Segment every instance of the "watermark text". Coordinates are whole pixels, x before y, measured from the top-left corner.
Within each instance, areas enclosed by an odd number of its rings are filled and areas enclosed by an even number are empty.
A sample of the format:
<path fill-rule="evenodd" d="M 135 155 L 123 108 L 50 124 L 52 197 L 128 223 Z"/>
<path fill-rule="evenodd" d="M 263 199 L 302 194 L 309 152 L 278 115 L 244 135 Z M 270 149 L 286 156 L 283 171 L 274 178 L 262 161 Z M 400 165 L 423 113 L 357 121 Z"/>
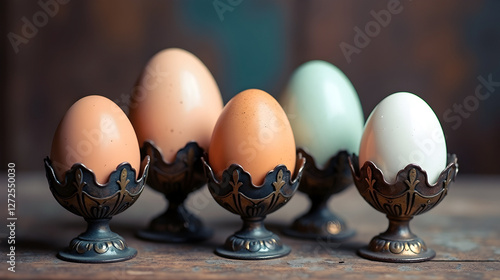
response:
<path fill-rule="evenodd" d="M 7 262 L 9 265 L 8 270 L 11 272 L 15 272 L 16 262 L 16 250 L 15 246 L 16 242 L 16 224 L 17 220 L 16 213 L 16 174 L 15 163 L 9 163 L 7 171 L 8 171 L 7 182 L 7 207 L 8 215 L 6 223 L 8 230 L 8 237 L 7 244 L 8 242 L 7 257 Z"/>

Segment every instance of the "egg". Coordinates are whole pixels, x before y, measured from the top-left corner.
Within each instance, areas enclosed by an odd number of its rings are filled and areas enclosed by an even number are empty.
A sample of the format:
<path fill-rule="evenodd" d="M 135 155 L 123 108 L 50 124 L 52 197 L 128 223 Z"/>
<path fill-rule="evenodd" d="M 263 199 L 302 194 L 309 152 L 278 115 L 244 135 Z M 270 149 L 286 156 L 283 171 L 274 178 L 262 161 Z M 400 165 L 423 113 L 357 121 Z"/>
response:
<path fill-rule="evenodd" d="M 148 62 L 134 90 L 129 107 L 129 117 L 136 131 L 141 147 L 146 140 L 152 141 L 162 154 L 164 162 L 173 162 L 178 151 L 189 142 L 193 141 L 206 151 L 209 145 L 212 132 L 223 105 L 222 98 L 216 82 L 209 70 L 196 56 L 189 52 L 178 48 L 170 48 L 159 52 Z"/>
<path fill-rule="evenodd" d="M 57 128 L 53 139 L 50 158 L 57 177 L 62 183 L 65 173 L 76 163 L 81 163 L 94 172 L 97 182 L 103 184 L 108 182 L 111 172 L 115 170 L 120 163 L 127 162 L 139 173 L 140 167 L 140 151 L 135 132 L 129 120 L 120 107 L 106 97 L 95 95 L 90 95 L 79 100 L 71 106 L 62 119 Z"/>
<path fill-rule="evenodd" d="M 290 79 L 286 88 L 280 98 L 280 102 L 289 118 L 297 146 L 302 148 L 312 156 L 319 167 L 323 167 L 331 157 L 344 150 L 350 153 L 357 153 L 363 130 L 364 118 L 361 104 L 355 89 L 343 72 L 333 65 L 325 61 L 315 60 L 305 63 L 295 70 Z"/>
<path fill-rule="evenodd" d="M 366 123 L 361 141 L 359 155 L 359 163 L 361 167 L 367 161 L 371 161 L 382 170 L 385 180 L 390 183 L 395 182 L 397 173 L 409 164 L 418 164 L 427 174 L 429 183 L 434 184 L 446 166 L 447 152 L 444 134 L 438 118 L 428 104 L 418 96 L 407 92 L 398 92 L 387 97 L 378 104 L 371 113 Z"/>
<path fill-rule="evenodd" d="M 223 172 L 232 164 L 238 164 L 251 175 L 252 183 L 257 186 L 262 184 L 267 173 L 272 170 L 278 165 L 283 164 L 292 172 L 295 168 L 296 156 L 295 142 L 290 124 L 285 113 L 276 99 L 264 91 L 256 89 L 250 89 L 237 94 L 227 103 L 218 119 L 213 132 L 208 154 L 209 163 L 219 180 Z"/>

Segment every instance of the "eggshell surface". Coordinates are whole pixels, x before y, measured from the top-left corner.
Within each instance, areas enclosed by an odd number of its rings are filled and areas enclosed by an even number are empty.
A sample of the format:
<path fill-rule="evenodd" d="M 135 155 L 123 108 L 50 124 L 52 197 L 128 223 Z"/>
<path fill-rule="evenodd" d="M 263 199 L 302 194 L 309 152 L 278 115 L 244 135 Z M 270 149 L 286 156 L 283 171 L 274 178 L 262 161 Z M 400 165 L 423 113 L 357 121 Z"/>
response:
<path fill-rule="evenodd" d="M 382 170 L 385 180 L 390 183 L 395 182 L 397 173 L 409 164 L 418 164 L 427 174 L 429 183 L 434 184 L 446 166 L 447 152 L 444 134 L 437 116 L 426 102 L 414 94 L 406 92 L 399 92 L 391 95 L 382 100 L 375 108 L 370 115 L 365 126 L 361 142 L 359 154 L 359 163 L 361 167 L 367 161 L 371 161 Z"/>
<path fill-rule="evenodd" d="M 146 140 L 152 141 L 162 153 L 165 162 L 171 162 L 175 160 L 176 153 L 190 141 L 194 141 L 206 151 L 209 145 L 212 132 L 223 105 L 219 89 L 212 75 L 205 65 L 192 53 L 178 48 L 170 48 L 157 53 L 148 63 L 141 76 L 131 99 L 129 116 L 137 134 L 141 147 Z"/>
<path fill-rule="evenodd" d="M 94 172 L 97 182 L 103 184 L 107 182 L 112 171 L 116 170 L 117 166 L 124 162 L 128 162 L 137 172 L 138 177 L 140 169 L 140 151 L 135 132 L 129 120 L 123 111 L 114 102 L 103 96 L 92 95 L 80 99 L 69 108 L 56 130 L 53 140 L 50 158 L 57 177 L 60 181 L 64 181 L 64 174 L 76 163 L 81 163 Z"/>
<path fill-rule="evenodd" d="M 287 86 L 280 99 L 280 103 L 287 114 L 291 124 L 297 146 L 303 149 L 314 157 L 316 163 L 321 167 L 325 165 L 329 159 L 340 151 L 345 150 L 350 153 L 358 152 L 364 124 L 364 117 L 360 101 L 354 87 L 342 71 L 330 63 L 318 60 L 314 60 L 305 63 L 295 70 L 290 79 Z"/>
<path fill-rule="evenodd" d="M 216 176 L 220 179 L 224 170 L 234 163 L 240 165 L 251 175 L 254 185 L 261 185 L 267 173 L 272 170 L 278 165 L 283 164 L 293 173 L 295 168 L 296 156 L 296 149 L 292 129 L 285 113 L 277 101 L 270 95 L 262 90 L 254 89 L 249 89 L 238 94 L 231 99 L 224 108 L 214 128 L 209 149 L 209 162 Z"/>

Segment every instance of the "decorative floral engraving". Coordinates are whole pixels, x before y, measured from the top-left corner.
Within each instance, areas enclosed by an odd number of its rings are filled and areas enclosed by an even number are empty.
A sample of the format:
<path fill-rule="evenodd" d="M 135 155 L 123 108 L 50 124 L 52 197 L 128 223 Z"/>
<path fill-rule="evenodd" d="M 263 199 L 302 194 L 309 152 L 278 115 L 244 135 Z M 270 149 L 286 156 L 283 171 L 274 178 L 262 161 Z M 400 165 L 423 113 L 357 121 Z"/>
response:
<path fill-rule="evenodd" d="M 391 194 L 383 193 L 375 188 L 375 184 L 382 181 L 372 178 L 377 177 L 384 178 L 379 169 L 376 169 L 376 177 L 371 163 L 365 166 L 367 178 L 359 178 L 355 180 L 358 185 L 361 179 L 366 184 L 366 188 L 360 188 L 360 193 L 369 204 L 379 211 L 393 217 L 411 217 L 426 212 L 439 203 L 445 196 L 447 192 L 447 185 L 451 182 L 453 177 L 453 168 L 447 171 L 447 176 L 443 180 L 443 186 L 438 185 L 432 187 L 434 188 L 441 188 L 433 195 L 425 195 L 418 190 L 417 186 L 422 182 L 419 178 L 423 176 L 417 168 L 408 168 L 406 179 L 402 182 L 407 186 L 405 192 Z M 388 190 L 390 187 L 382 187 L 383 190 Z M 396 186 L 401 188 L 401 184 Z M 391 187 L 395 189 L 396 187 Z"/>
<path fill-rule="evenodd" d="M 299 182 L 289 183 L 285 182 L 284 172 L 281 168 L 275 172 L 275 180 L 270 184 L 274 187 L 266 196 L 258 198 L 249 197 L 253 194 L 247 189 L 243 190 L 242 187 L 245 183 L 240 180 L 242 180 L 240 172 L 244 172 L 241 168 L 234 168 L 231 172 L 231 178 L 227 183 L 231 187 L 231 191 L 224 195 L 219 195 L 218 192 L 210 188 L 211 193 L 219 204 L 231 212 L 240 215 L 247 217 L 258 217 L 266 215 L 273 212 L 286 204 L 293 195 Z M 221 187 L 215 184 L 215 181 L 211 181 L 213 186 L 217 186 L 217 190 L 221 190 Z M 284 189 L 288 187 L 289 191 Z"/>
<path fill-rule="evenodd" d="M 283 179 L 283 171 L 284 170 L 280 169 L 277 175 L 276 180 L 276 181 L 272 183 L 276 190 L 280 190 L 283 186 L 284 184 L 285 186 L 285 181 Z"/>
<path fill-rule="evenodd" d="M 427 247 L 421 238 L 416 238 L 410 241 L 400 241 L 388 240 L 377 237 L 374 237 L 371 241 L 369 245 L 370 249 L 374 252 L 383 253 L 402 254 L 409 255 L 417 255 L 422 252 L 427 251 Z"/>
<path fill-rule="evenodd" d="M 148 185 L 155 190 L 165 195 L 168 199 L 183 200 L 192 192 L 202 187 L 206 182 L 206 178 L 204 175 L 201 159 L 204 150 L 195 142 L 190 142 L 183 148 L 177 152 L 175 160 L 170 163 L 164 162 L 162 154 L 154 144 L 149 141 L 145 141 L 141 150 L 142 155 L 149 155 L 151 158 L 151 170 L 148 179 Z"/>
<path fill-rule="evenodd" d="M 100 219 L 107 218 L 122 212 L 132 205 L 137 199 L 142 191 L 146 177 L 145 173 L 139 181 L 133 184 L 138 187 L 129 186 L 131 181 L 129 177 L 135 179 L 135 174 L 126 170 L 132 168 L 127 163 L 127 167 L 120 168 L 112 173 L 119 172 L 118 180 L 109 183 L 104 187 L 99 185 L 94 181 L 89 180 L 94 178 L 92 171 L 82 167 L 78 167 L 74 172 L 74 180 L 70 182 L 74 187 L 74 191 L 70 194 L 64 193 L 66 186 L 54 182 L 51 186 L 52 193 L 58 202 L 64 207 L 73 213 L 88 219 Z M 108 194 L 114 191 L 114 193 Z"/>
<path fill-rule="evenodd" d="M 136 180 L 136 170 L 128 163 L 123 163 L 117 166 L 116 170 L 110 173 L 108 183 L 104 184 L 97 183 L 94 172 L 81 163 L 74 164 L 70 170 L 65 173 L 65 178 L 61 183 L 57 179 L 49 158 L 45 158 L 45 169 L 51 192 L 60 205 L 75 214 L 84 217 L 88 226 L 86 231 L 71 241 L 70 246 L 63 251 L 59 252 L 58 256 L 65 260 L 80 262 L 111 262 L 129 259 L 135 256 L 137 250 L 128 248 L 123 238 L 110 230 L 109 221 L 113 216 L 122 212 L 132 205 L 138 198 L 142 192 L 146 181 L 149 167 L 149 155 L 142 162 L 143 169 L 141 176 Z"/>
<path fill-rule="evenodd" d="M 235 235 L 231 235 L 226 241 L 225 246 L 230 247 L 231 250 L 235 252 L 244 250 L 253 253 L 260 252 L 258 251 L 266 252 L 282 246 L 282 243 L 280 239 L 273 236 L 274 237 L 259 240 L 247 239 L 240 238 Z"/>
<path fill-rule="evenodd" d="M 282 256 L 288 254 L 290 249 L 282 244 L 278 236 L 265 229 L 263 222 L 266 216 L 286 204 L 297 190 L 304 165 L 306 160 L 300 157 L 297 161 L 297 168 L 294 179 L 291 171 L 283 165 L 279 165 L 267 174 L 262 185 L 256 186 L 252 183 L 251 176 L 240 165 L 234 164 L 224 171 L 220 182 L 216 179 L 211 168 L 203 158 L 203 160 L 208 180 L 209 191 L 217 203 L 232 213 L 240 215 L 244 223 L 243 228 L 227 239 L 223 248 L 216 249 L 217 254 L 245 259 L 258 259 L 262 257 L 269 258 Z"/>
<path fill-rule="evenodd" d="M 416 185 L 420 182 L 416 177 L 417 174 L 415 168 L 412 168 L 410 171 L 408 176 L 410 180 L 405 180 L 405 183 L 410 187 L 409 191 L 411 192 L 415 191 L 415 189 Z"/>
<path fill-rule="evenodd" d="M 121 190 L 124 190 L 130 181 L 131 180 L 127 179 L 127 170 L 124 168 L 123 168 L 120 175 L 120 180 L 117 181 L 121 188 Z"/>
<path fill-rule="evenodd" d="M 76 238 L 71 241 L 70 245 L 70 249 L 75 251 L 80 254 L 84 254 L 92 250 L 99 254 L 104 254 L 109 251 L 109 249 L 113 247 L 117 250 L 123 251 L 128 247 L 124 240 L 119 238 L 117 239 L 106 241 L 88 241 Z"/>

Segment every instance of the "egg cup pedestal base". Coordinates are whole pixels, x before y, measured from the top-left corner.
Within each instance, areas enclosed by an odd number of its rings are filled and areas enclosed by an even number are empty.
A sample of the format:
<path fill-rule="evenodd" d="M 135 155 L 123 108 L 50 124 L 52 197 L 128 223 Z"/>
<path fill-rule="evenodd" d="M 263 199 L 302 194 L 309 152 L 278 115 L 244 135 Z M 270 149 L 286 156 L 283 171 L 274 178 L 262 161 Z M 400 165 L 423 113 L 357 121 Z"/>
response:
<path fill-rule="evenodd" d="M 188 211 L 183 204 L 177 205 L 170 203 L 168 209 L 162 214 L 151 221 L 148 229 L 142 230 L 137 233 L 137 236 L 143 239 L 160 242 L 173 243 L 198 242 L 208 239 L 213 235 L 213 231 L 204 226 L 200 219 L 199 219 Z"/>
<path fill-rule="evenodd" d="M 248 260 L 259 260 L 276 258 L 285 256 L 289 254 L 291 250 L 287 245 L 282 244 L 281 240 L 277 235 L 266 229 L 263 222 L 266 217 L 260 217 L 256 218 L 243 218 L 243 228 L 231 236 L 227 238 L 225 244 L 215 250 L 216 254 L 226 258 Z"/>
<path fill-rule="evenodd" d="M 424 241 L 415 235 L 410 231 L 409 224 L 411 218 L 407 219 L 403 219 L 392 217 L 388 217 L 389 221 L 389 226 L 387 231 L 376 236 L 371 240 L 368 246 L 358 250 L 358 254 L 362 257 L 372 260 L 385 262 L 402 263 L 410 263 L 428 261 L 435 257 L 435 251 L 427 247 Z"/>
<path fill-rule="evenodd" d="M 283 230 L 286 235 L 297 238 L 337 242 L 345 240 L 355 235 L 355 231 L 347 227 L 345 222 L 339 217 L 330 211 L 328 207 L 328 201 L 330 197 L 344 190 L 352 184 L 352 175 L 349 168 L 348 158 L 349 156 L 346 151 L 340 151 L 336 155 L 332 156 L 323 169 L 317 168 L 314 158 L 302 149 L 296 151 L 305 157 L 306 161 L 301 181 L 298 190 L 308 195 L 311 205 L 309 211 L 295 220 L 290 227 Z"/>
<path fill-rule="evenodd" d="M 296 219 L 290 227 L 283 230 L 286 235 L 297 238 L 317 240 L 323 240 L 335 242 L 339 242 L 351 238 L 356 234 L 355 230 L 348 228 L 343 220 L 329 210 L 327 204 L 328 198 L 312 197 L 310 195 L 311 205 L 310 210 L 302 216 Z"/>
<path fill-rule="evenodd" d="M 283 165 L 278 165 L 264 177 L 264 182 L 259 186 L 255 186 L 252 182 L 250 174 L 237 164 L 231 164 L 227 169 L 223 171 L 221 180 L 216 179 L 214 173 L 206 160 L 202 157 L 208 182 L 209 191 L 217 203 L 228 211 L 241 216 L 243 223 L 242 229 L 228 237 L 224 245 L 216 249 L 215 253 L 221 256 L 233 259 L 260 260 L 282 257 L 288 255 L 292 249 L 282 243 L 278 236 L 265 228 L 263 221 L 267 215 L 279 209 L 291 199 L 297 190 L 305 162 L 304 158 L 298 153 L 294 174 L 296 178 L 292 178 L 292 173 Z"/>
<path fill-rule="evenodd" d="M 133 248 L 128 247 L 124 239 L 119 235 L 111 231 L 109 227 L 109 222 L 110 218 L 106 219 L 97 219 L 91 220 L 87 219 L 88 227 L 86 231 L 75 238 L 70 242 L 70 246 L 64 250 L 59 252 L 57 256 L 61 259 L 67 261 L 83 263 L 104 263 L 124 261 L 134 258 L 137 254 L 137 250 Z"/>
<path fill-rule="evenodd" d="M 199 242 L 210 238 L 213 234 L 212 230 L 205 227 L 200 219 L 191 213 L 185 208 L 184 203 L 189 194 L 201 188 L 206 182 L 201 157 L 203 154 L 203 149 L 195 142 L 190 142 L 183 148 L 177 152 L 175 160 L 171 163 L 165 162 L 159 149 L 151 141 L 145 141 L 141 150 L 142 156 L 151 156 L 151 169 L 148 178 L 148 185 L 155 190 L 163 194 L 168 202 L 167 210 L 162 214 L 152 220 L 148 228 L 137 232 L 137 236 L 143 239 L 157 242 L 174 243 L 178 243 Z"/>
<path fill-rule="evenodd" d="M 70 170 L 65 173 L 65 180 L 61 183 L 56 176 L 49 157 L 45 159 L 46 174 L 51 192 L 60 205 L 69 211 L 84 218 L 87 223 L 87 230 L 71 241 L 69 247 L 58 253 L 58 257 L 63 260 L 84 263 L 104 263 L 124 261 L 134 257 L 138 254 L 135 249 L 128 247 L 124 239 L 119 235 L 110 230 L 109 223 L 112 217 L 124 211 L 136 202 L 143 190 L 149 169 L 149 156 L 142 161 L 142 174 L 137 178 L 135 169 L 128 163 L 123 163 L 117 166 L 117 169 L 110 174 L 108 184 L 100 184 L 96 181 L 94 172 L 82 164 L 74 164 Z"/>
<path fill-rule="evenodd" d="M 426 172 L 418 165 L 410 164 L 398 172 L 394 183 L 386 183 L 382 171 L 371 161 L 366 162 L 359 169 L 358 158 L 354 156 L 349 159 L 354 182 L 361 196 L 374 208 L 380 212 L 385 213 L 389 221 L 388 230 L 372 238 L 368 246 L 358 250 L 358 254 L 362 257 L 372 260 L 397 263 L 408 263 L 428 261 L 434 257 L 436 253 L 432 250 L 427 248 L 425 242 L 410 231 L 409 223 L 414 216 L 425 213 L 441 202 L 447 194 L 450 184 L 454 179 L 458 171 L 457 159 L 455 155 L 448 155 L 448 165 L 440 174 L 435 184 L 429 184 Z"/>

